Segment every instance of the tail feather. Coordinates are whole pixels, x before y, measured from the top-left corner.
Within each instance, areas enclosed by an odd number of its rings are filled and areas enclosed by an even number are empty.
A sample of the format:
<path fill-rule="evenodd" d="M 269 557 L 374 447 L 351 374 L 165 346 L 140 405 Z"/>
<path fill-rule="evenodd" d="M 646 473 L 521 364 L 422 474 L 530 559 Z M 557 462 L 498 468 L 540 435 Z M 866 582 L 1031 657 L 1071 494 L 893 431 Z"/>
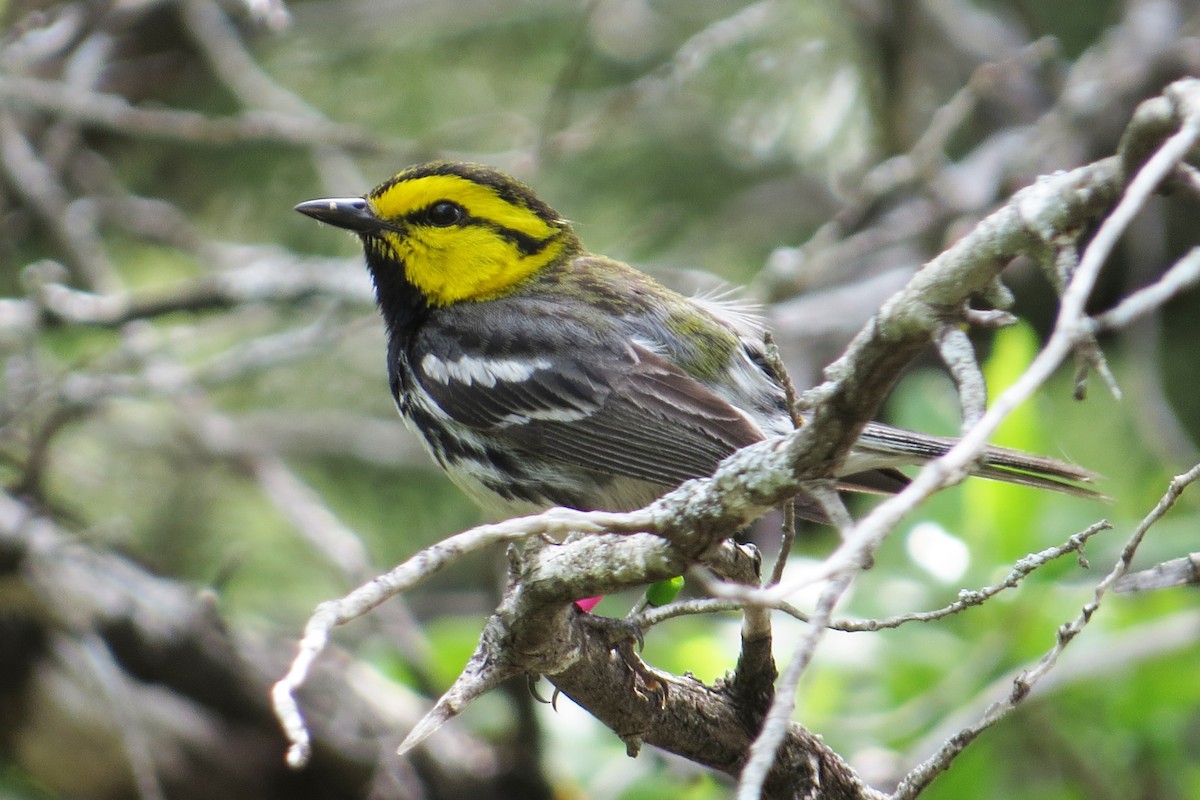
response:
<path fill-rule="evenodd" d="M 987 446 L 982 464 L 972 471 L 974 476 L 1094 499 L 1104 499 L 1103 495 L 1088 487 L 1077 485 L 1094 482 L 1099 477 L 1094 473 L 1071 463 L 1003 447 Z M 877 423 L 869 423 L 858 441 L 851 459 L 853 471 L 857 472 L 906 464 L 920 464 L 944 455 L 957 443 L 956 439 L 917 433 Z"/>

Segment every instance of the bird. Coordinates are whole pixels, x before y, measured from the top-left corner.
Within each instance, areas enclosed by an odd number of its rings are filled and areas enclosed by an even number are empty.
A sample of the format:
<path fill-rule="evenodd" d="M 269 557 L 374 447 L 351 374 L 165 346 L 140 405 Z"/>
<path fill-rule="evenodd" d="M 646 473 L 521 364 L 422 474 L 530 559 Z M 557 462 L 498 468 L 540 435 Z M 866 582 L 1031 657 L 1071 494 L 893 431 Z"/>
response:
<path fill-rule="evenodd" d="M 557 506 L 581 510 L 627 511 L 643 507 L 689 479 L 710 476 L 722 460 L 743 447 L 795 428 L 783 377 L 765 352 L 765 323 L 747 304 L 712 295 L 684 296 L 624 262 L 586 251 L 572 224 L 517 179 L 487 165 L 436 161 L 408 167 L 362 196 L 313 199 L 294 206 L 299 213 L 358 235 L 386 331 L 388 385 L 401 415 L 449 477 L 483 508 L 499 516 L 533 513 Z M 909 481 L 897 467 L 923 463 L 946 453 L 956 440 L 869 422 L 836 475 L 838 488 L 874 493 L 898 492 Z M 1093 472 L 1056 459 L 989 445 L 973 475 L 1091 498 Z M 796 504 L 799 517 L 827 523 L 822 506 L 810 499 Z"/>

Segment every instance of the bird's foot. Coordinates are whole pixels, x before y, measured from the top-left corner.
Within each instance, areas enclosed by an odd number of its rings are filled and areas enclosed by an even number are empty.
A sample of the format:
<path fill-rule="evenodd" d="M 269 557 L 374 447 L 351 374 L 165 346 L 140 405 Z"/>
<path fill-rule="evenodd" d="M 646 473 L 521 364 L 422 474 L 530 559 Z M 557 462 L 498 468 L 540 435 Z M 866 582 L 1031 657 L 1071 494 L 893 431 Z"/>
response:
<path fill-rule="evenodd" d="M 620 620 L 588 614 L 584 614 L 579 618 L 585 625 L 605 636 L 610 650 L 615 651 L 629 669 L 631 677 L 631 692 L 640 698 L 652 703 L 659 708 L 665 708 L 669 690 L 667 681 L 641 659 L 637 652 L 644 646 L 644 637 L 640 627 L 626 620 Z"/>

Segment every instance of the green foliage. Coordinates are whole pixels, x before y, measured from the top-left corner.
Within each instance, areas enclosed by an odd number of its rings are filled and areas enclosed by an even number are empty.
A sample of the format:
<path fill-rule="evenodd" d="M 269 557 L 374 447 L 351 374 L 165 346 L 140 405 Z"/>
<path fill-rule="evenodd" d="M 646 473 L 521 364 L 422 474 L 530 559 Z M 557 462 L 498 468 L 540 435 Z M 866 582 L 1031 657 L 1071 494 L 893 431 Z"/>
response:
<path fill-rule="evenodd" d="M 425 632 L 429 639 L 435 657 L 432 664 L 434 675 L 443 689 L 449 687 L 460 673 L 474 650 L 480 628 L 480 621 L 478 617 L 455 616 L 438 616 L 426 626 Z"/>
<path fill-rule="evenodd" d="M 968 482 L 963 488 L 963 517 L 960 530 L 977 542 L 991 542 L 997 557 L 1006 561 L 1017 558 L 1028 550 L 1027 542 L 1021 533 L 1033 530 L 1041 513 L 1045 494 L 1035 490 L 998 482 L 980 480 Z M 1033 331 L 1028 325 L 1020 324 L 999 330 L 993 340 L 991 353 L 982 367 L 990 398 L 998 397 L 1023 373 L 1037 354 L 1039 343 Z M 1041 431 L 1035 400 L 1024 404 L 1008 416 L 991 440 L 998 445 L 1036 452 L 1045 438 Z"/>
<path fill-rule="evenodd" d="M 656 607 L 664 605 L 674 600 L 681 590 L 684 584 L 684 579 L 680 576 L 669 580 L 657 582 L 649 587 L 646 592 L 646 599 L 649 605 Z"/>
<path fill-rule="evenodd" d="M 690 672 L 706 682 L 711 682 L 735 667 L 738 641 L 736 615 L 724 615 L 709 620 L 685 619 L 674 620 L 651 632 L 647 639 L 643 656 L 648 662 L 677 674 Z"/>

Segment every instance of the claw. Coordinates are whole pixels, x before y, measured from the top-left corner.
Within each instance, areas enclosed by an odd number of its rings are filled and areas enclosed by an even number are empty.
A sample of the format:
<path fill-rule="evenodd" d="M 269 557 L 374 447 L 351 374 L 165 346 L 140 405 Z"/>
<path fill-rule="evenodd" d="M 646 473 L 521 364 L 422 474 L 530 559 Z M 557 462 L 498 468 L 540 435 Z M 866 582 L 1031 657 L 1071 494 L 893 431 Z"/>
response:
<path fill-rule="evenodd" d="M 668 692 L 668 683 L 642 660 L 638 653 L 644 646 L 644 636 L 639 626 L 626 620 L 619 620 L 587 614 L 580 617 L 581 622 L 606 635 L 611 650 L 615 651 L 630 670 L 631 678 L 631 692 L 640 698 L 654 703 L 660 709 L 665 708 Z M 632 646 L 637 643 L 637 650 Z"/>
<path fill-rule="evenodd" d="M 630 670 L 631 676 L 630 691 L 642 699 L 651 702 L 660 710 L 665 708 L 668 695 L 668 683 L 664 680 L 649 666 L 645 663 L 631 647 L 629 641 L 623 641 L 614 647 L 615 652 L 620 656 Z"/>
<path fill-rule="evenodd" d="M 546 700 L 539 692 L 537 686 L 541 676 L 537 674 L 530 673 L 526 675 L 527 683 L 527 688 L 531 696 L 538 702 L 542 704 L 548 704 L 553 706 L 553 700 Z M 557 695 L 557 688 L 554 693 Z"/>
<path fill-rule="evenodd" d="M 644 650 L 645 642 L 643 631 L 639 626 L 633 623 L 628 623 L 631 628 L 638 646 L 636 651 L 640 652 Z"/>

